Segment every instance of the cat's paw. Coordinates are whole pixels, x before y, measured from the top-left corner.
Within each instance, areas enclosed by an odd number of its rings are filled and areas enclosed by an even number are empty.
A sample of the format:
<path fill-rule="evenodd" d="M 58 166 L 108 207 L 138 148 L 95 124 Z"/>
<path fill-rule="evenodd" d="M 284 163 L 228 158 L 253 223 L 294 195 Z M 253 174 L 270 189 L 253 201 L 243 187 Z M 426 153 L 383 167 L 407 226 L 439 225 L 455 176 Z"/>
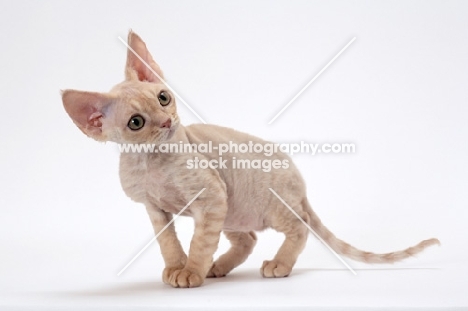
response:
<path fill-rule="evenodd" d="M 183 268 L 181 269 L 176 269 L 171 271 L 167 278 L 167 283 L 165 280 L 165 283 L 177 288 L 189 288 L 201 286 L 205 278 L 196 272 Z"/>
<path fill-rule="evenodd" d="M 184 266 L 174 266 L 170 267 L 166 267 L 163 271 L 163 276 L 162 274 L 163 282 L 166 284 L 171 285 L 170 280 L 171 275 L 177 270 L 180 270 L 184 268 Z"/>
<path fill-rule="evenodd" d="M 232 270 L 227 267 L 222 265 L 217 262 L 214 262 L 207 275 L 208 278 L 215 278 L 224 277 Z"/>
<path fill-rule="evenodd" d="M 292 267 L 284 264 L 276 260 L 265 260 L 260 270 L 261 275 L 264 277 L 273 278 L 282 277 L 286 277 L 291 273 L 292 269 Z"/>

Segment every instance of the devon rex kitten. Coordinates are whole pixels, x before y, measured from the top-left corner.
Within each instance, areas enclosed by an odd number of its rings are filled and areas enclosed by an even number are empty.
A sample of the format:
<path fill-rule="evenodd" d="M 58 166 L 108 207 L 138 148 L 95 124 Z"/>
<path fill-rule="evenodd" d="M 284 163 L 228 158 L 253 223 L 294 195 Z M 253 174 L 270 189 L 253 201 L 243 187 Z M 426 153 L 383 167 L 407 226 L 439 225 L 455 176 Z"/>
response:
<path fill-rule="evenodd" d="M 279 152 L 269 157 L 262 154 L 226 153 L 226 160 L 235 157 L 249 160 L 258 159 L 274 159 L 289 161 L 289 168 L 274 169 L 267 173 L 259 169 L 232 169 L 229 161 L 226 169 L 187 169 L 187 161 L 196 157 L 209 160 L 218 158 L 218 152 L 208 153 L 122 153 L 120 161 L 120 179 L 124 191 L 132 200 L 145 204 L 155 232 L 159 232 L 201 189 L 207 188 L 181 215 L 192 216 L 196 225 L 188 256 L 184 252 L 177 238 L 173 223 L 159 235 L 158 240 L 165 263 L 162 281 L 175 287 L 196 287 L 201 285 L 206 277 L 222 277 L 246 260 L 256 244 L 256 231 L 272 228 L 285 234 L 285 240 L 273 259 L 264 261 L 260 271 L 264 277 L 284 277 L 290 274 L 298 256 L 304 248 L 308 235 L 308 229 L 268 188 L 274 189 L 321 238 L 338 253 L 355 260 L 370 263 L 392 263 L 414 255 L 429 246 L 439 243 L 437 239 L 429 239 L 405 250 L 386 254 L 376 254 L 362 251 L 337 238 L 321 222 L 307 201 L 305 184 L 299 172 L 287 155 Z M 227 128 L 213 125 L 197 124 L 185 127 L 180 124 L 174 96 L 161 80 L 163 73 L 150 54 L 141 38 L 130 30 L 127 43 L 141 59 L 128 49 L 124 83 L 117 84 L 109 93 L 102 93 L 67 90 L 61 94 L 65 110 L 82 132 L 98 141 L 110 141 L 122 144 L 160 144 L 164 142 L 199 144 L 212 141 L 214 145 L 231 141 L 241 144 L 250 141 L 262 144 L 268 143 L 259 138 Z M 232 245 L 228 252 L 213 262 L 213 255 L 217 248 L 222 230 Z"/>

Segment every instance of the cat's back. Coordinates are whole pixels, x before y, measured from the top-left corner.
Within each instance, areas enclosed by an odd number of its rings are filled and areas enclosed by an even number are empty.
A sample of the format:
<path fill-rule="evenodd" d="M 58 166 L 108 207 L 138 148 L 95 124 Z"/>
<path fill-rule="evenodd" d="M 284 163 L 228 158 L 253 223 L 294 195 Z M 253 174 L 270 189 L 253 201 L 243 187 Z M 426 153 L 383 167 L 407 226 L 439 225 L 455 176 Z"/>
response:
<path fill-rule="evenodd" d="M 267 154 L 266 148 L 259 152 L 253 151 L 241 152 L 240 145 L 248 146 L 260 144 L 264 147 L 275 144 L 252 135 L 229 128 L 215 125 L 195 124 L 186 128 L 186 135 L 191 144 L 206 144 L 211 141 L 213 146 L 224 144 L 231 146 L 230 142 L 237 144 L 239 148 L 230 148 L 220 157 L 219 150 L 206 153 L 202 155 L 214 160 L 221 159 L 226 162 L 224 168 L 216 168 L 227 189 L 228 203 L 228 211 L 224 225 L 225 230 L 239 231 L 264 230 L 269 221 L 264 218 L 271 206 L 277 206 L 271 202 L 276 199 L 271 194 L 269 187 L 280 193 L 287 193 L 296 198 L 302 198 L 305 194 L 305 184 L 299 172 L 288 155 L 278 150 Z"/>
<path fill-rule="evenodd" d="M 248 141 L 265 143 L 266 141 L 258 137 L 242 132 L 236 130 L 231 128 L 221 126 L 209 124 L 193 124 L 186 127 L 186 132 L 187 136 L 191 143 L 206 143 L 207 141 L 218 142 L 227 142 L 231 141 L 236 142 L 244 142 Z"/>

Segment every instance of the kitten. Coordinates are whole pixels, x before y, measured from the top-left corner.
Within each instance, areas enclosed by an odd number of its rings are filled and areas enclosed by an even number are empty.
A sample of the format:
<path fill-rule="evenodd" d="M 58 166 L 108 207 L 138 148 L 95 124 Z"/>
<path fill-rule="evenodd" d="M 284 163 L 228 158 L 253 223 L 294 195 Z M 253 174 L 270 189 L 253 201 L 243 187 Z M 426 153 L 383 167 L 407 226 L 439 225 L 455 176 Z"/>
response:
<path fill-rule="evenodd" d="M 145 205 L 155 232 L 159 233 L 172 219 L 172 215 L 177 213 L 204 188 L 207 188 L 181 215 L 192 216 L 196 225 L 188 256 L 184 252 L 177 238 L 173 224 L 160 234 L 158 240 L 165 263 L 162 281 L 175 287 L 196 287 L 201 285 L 206 277 L 222 277 L 246 260 L 256 244 L 256 231 L 272 228 L 285 234 L 285 240 L 273 259 L 264 261 L 260 271 L 264 277 L 285 277 L 289 275 L 307 240 L 308 229 L 269 189 L 273 189 L 335 251 L 354 260 L 370 263 L 392 263 L 417 254 L 429 246 L 440 243 L 437 239 L 429 239 L 405 250 L 384 254 L 378 254 L 362 251 L 337 238 L 324 226 L 307 201 L 305 184 L 299 172 L 287 155 L 278 152 L 269 157 L 262 154 L 227 152 L 224 156 L 230 169 L 187 169 L 187 161 L 196 157 L 207 160 L 218 159 L 217 150 L 210 153 L 122 153 L 120 161 L 120 179 L 124 192 L 133 200 Z M 202 144 L 212 140 L 214 145 L 231 141 L 238 143 L 253 142 L 263 144 L 267 143 L 259 138 L 227 128 L 213 125 L 197 124 L 185 127 L 180 124 L 174 96 L 162 82 L 163 74 L 139 36 L 130 31 L 128 38 L 128 45 L 142 58 L 143 62 L 128 49 L 124 83 L 117 84 L 109 93 L 102 93 L 67 90 L 62 93 L 62 100 L 66 111 L 81 131 L 88 136 L 99 141 L 110 141 L 122 144 L 144 144 L 179 143 Z M 259 159 L 271 159 L 289 162 L 289 167 L 276 169 L 266 172 L 256 169 L 232 169 L 232 157 L 250 160 Z M 221 231 L 225 234 L 233 246 L 213 263 L 213 255 L 217 248 Z M 147 67 L 144 62 L 148 63 L 152 70 Z"/>

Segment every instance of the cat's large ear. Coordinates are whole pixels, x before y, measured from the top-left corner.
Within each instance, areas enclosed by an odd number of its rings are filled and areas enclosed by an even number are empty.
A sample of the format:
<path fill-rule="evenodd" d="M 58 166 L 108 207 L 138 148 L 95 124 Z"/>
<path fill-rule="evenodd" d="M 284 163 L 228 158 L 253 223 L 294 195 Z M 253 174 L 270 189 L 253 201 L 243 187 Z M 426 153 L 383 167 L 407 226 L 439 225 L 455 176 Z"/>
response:
<path fill-rule="evenodd" d="M 66 90 L 62 92 L 62 99 L 64 107 L 66 111 L 73 121 L 84 134 L 99 141 L 105 141 L 106 138 L 102 130 L 103 118 L 110 115 L 113 99 L 107 95 L 99 93 L 70 90 Z"/>
<path fill-rule="evenodd" d="M 127 59 L 125 71 L 125 75 L 127 80 L 135 80 L 146 81 L 156 83 L 161 83 L 161 79 L 164 79 L 163 73 L 157 63 L 153 59 L 144 42 L 137 34 L 130 30 L 128 37 L 128 44 L 130 47 L 127 51 Z"/>

